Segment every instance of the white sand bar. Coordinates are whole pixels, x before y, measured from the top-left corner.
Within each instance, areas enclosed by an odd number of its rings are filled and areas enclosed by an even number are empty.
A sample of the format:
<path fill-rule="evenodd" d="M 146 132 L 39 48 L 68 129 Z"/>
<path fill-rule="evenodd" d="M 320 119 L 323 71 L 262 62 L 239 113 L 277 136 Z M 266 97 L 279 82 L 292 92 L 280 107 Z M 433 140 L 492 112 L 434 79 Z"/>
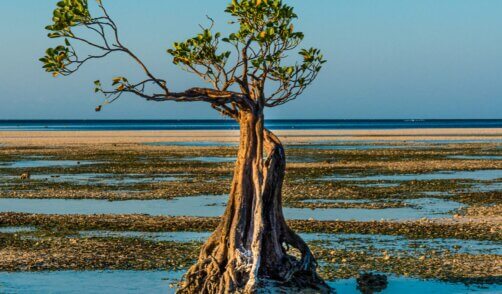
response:
<path fill-rule="evenodd" d="M 164 131 L 0 131 L 0 144 L 15 145 L 39 145 L 84 144 L 125 143 L 185 142 L 198 141 L 238 142 L 238 131 L 209 130 L 205 131 L 179 131 L 168 130 Z M 498 141 L 502 140 L 502 128 L 474 129 L 404 129 L 382 130 L 284 130 L 276 132 L 285 143 L 302 142 L 304 143 L 318 141 L 393 141 L 450 140 L 454 141 L 461 140 L 483 140 Z"/>

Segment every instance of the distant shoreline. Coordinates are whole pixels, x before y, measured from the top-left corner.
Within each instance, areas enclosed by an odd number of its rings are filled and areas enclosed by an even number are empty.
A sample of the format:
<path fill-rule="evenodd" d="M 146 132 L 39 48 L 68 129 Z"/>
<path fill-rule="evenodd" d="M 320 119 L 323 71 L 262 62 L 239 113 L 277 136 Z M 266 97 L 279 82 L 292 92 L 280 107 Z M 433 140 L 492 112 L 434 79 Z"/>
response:
<path fill-rule="evenodd" d="M 132 144 L 170 142 L 238 142 L 239 130 L 202 130 L 132 131 L 122 130 L 124 131 L 0 131 L 0 144 L 20 146 L 25 145 L 42 145 L 47 146 L 51 145 L 96 144 Z M 280 130 L 275 132 L 284 143 L 307 143 L 329 141 L 341 142 L 352 141 L 402 141 L 448 141 L 460 143 L 464 141 L 486 141 L 496 143 L 502 143 L 502 128 L 460 128 L 455 129 L 447 128 L 435 128 L 431 129 L 404 129 L 382 130 Z"/>

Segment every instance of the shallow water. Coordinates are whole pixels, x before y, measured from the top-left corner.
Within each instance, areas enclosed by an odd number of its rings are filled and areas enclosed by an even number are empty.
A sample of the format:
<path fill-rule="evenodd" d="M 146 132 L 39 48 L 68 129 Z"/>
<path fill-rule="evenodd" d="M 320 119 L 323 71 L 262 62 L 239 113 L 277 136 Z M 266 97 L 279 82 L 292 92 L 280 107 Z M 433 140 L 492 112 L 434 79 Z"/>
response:
<path fill-rule="evenodd" d="M 315 149 L 324 150 L 364 150 L 399 149 L 417 149 L 438 148 L 447 147 L 443 145 L 454 144 L 464 144 L 487 143 L 502 143 L 502 140 L 497 139 L 491 140 L 439 140 L 432 139 L 428 140 L 408 140 L 404 141 L 398 140 L 381 141 L 375 140 L 347 141 L 342 140 L 338 141 L 329 140 L 325 141 L 317 141 L 310 144 L 295 144 L 287 146 L 290 148 Z"/>
<path fill-rule="evenodd" d="M 454 195 L 448 192 L 440 191 L 425 191 L 420 193 L 426 196 L 438 197 L 449 197 Z"/>
<path fill-rule="evenodd" d="M 502 160 L 502 156 L 494 156 L 496 155 L 491 156 L 473 155 L 456 155 L 454 156 L 450 156 L 448 157 L 453 159 L 472 160 Z"/>
<path fill-rule="evenodd" d="M 134 293 L 147 293 L 151 294 L 162 293 L 174 293 L 174 289 L 169 288 L 169 284 L 175 282 L 181 278 L 183 272 L 145 271 L 60 271 L 58 272 L 26 272 L 10 273 L 0 272 L 0 292 L 4 293 L 84 293 L 98 293 L 102 294 L 117 293 L 125 294 Z M 490 285 L 485 287 L 475 286 L 469 286 L 459 283 L 447 283 L 434 280 L 423 280 L 390 276 L 388 280 L 388 288 L 381 293 L 396 294 L 406 293 L 410 294 L 419 293 L 500 293 L 502 286 Z M 360 293 L 356 288 L 355 278 L 327 282 L 339 293 L 353 294 Z"/>
<path fill-rule="evenodd" d="M 501 191 L 502 193 L 502 182 L 495 182 L 497 183 L 483 184 L 476 184 L 471 187 L 472 190 L 484 192 L 494 192 Z"/>
<path fill-rule="evenodd" d="M 0 293 L 89 293 L 175 293 L 169 288 L 169 284 L 178 280 L 182 277 L 183 272 L 145 271 L 59 271 L 57 272 L 41 272 L 31 273 L 27 272 L 11 273 L 0 272 Z"/>
<path fill-rule="evenodd" d="M 360 199 L 344 200 L 346 199 L 306 199 L 308 200 L 303 200 L 300 202 L 307 203 L 327 203 L 327 204 L 331 203 L 336 204 L 341 203 L 360 204 L 368 203 L 372 202 L 372 200 Z"/>
<path fill-rule="evenodd" d="M 124 175 L 104 174 L 90 173 L 85 173 L 81 174 L 59 174 L 49 175 L 45 174 L 41 175 L 30 175 L 32 180 L 56 182 L 57 183 L 65 183 L 65 182 L 83 185 L 101 184 L 110 185 L 126 185 L 147 183 L 154 182 L 165 182 L 176 181 L 178 178 L 171 176 L 164 176 L 162 175 L 145 177 L 141 175 L 134 175 L 132 174 Z M 18 178 L 16 177 L 8 177 L 11 178 Z"/>
<path fill-rule="evenodd" d="M 138 200 L 114 201 L 86 199 L 82 200 L 50 199 L 0 199 L 0 212 L 38 213 L 43 214 L 141 214 L 175 216 L 217 217 L 223 214 L 228 196 L 210 196 L 184 197 L 171 200 Z M 361 221 L 384 220 L 408 220 L 424 218 L 436 218 L 451 217 L 450 212 L 463 206 L 460 203 L 432 198 L 425 198 L 406 201 L 414 207 L 379 209 L 359 209 L 355 208 L 345 209 L 326 209 L 284 208 L 285 218 L 294 219 L 340 220 L 357 220 Z"/>
<path fill-rule="evenodd" d="M 329 248 L 336 249 L 348 249 L 354 251 L 378 250 L 395 251 L 418 252 L 429 250 L 443 251 L 447 250 L 458 253 L 473 254 L 495 254 L 502 255 L 502 247 L 500 242 L 452 239 L 423 239 L 411 240 L 401 236 L 379 235 L 347 234 L 300 233 L 300 235 L 306 242 L 315 241 L 323 241 L 323 245 Z M 204 242 L 212 234 L 209 232 L 152 232 L 116 231 L 79 231 L 80 237 L 102 237 L 133 238 L 146 239 L 155 241 L 190 242 Z"/>
<path fill-rule="evenodd" d="M 208 206 L 216 203 L 220 203 L 224 198 L 213 196 L 203 196 L 199 197 L 187 197 L 171 200 L 138 200 L 116 201 L 86 199 L 82 200 L 62 199 L 0 199 L 0 212 L 20 212 L 50 214 L 148 214 L 152 215 L 189 216 L 217 217 L 223 212 L 220 206 Z"/>
<path fill-rule="evenodd" d="M 394 187 L 398 187 L 402 184 L 398 183 L 366 183 L 362 184 L 358 184 L 355 186 L 362 187 L 366 187 L 370 188 L 374 187 L 379 188 Z"/>
<path fill-rule="evenodd" d="M 186 157 L 178 159 L 173 160 L 190 161 L 209 163 L 232 163 L 236 162 L 237 158 L 235 157 L 217 157 L 206 156 L 202 157 Z M 311 162 L 315 161 L 310 158 L 295 156 L 294 156 L 286 158 L 288 162 Z M 169 159 L 172 160 L 174 159 Z"/>
<path fill-rule="evenodd" d="M 436 180 L 463 179 L 480 180 L 494 180 L 502 178 L 502 170 L 478 170 L 474 171 L 457 171 L 445 172 L 447 171 L 421 174 L 405 174 L 383 175 L 378 175 L 359 177 L 355 176 L 339 175 L 329 176 L 322 178 L 326 180 L 347 181 L 410 181 L 417 180 L 415 181 Z"/>
<path fill-rule="evenodd" d="M 419 140 L 406 140 L 406 142 L 420 143 L 420 142 L 424 143 L 437 144 L 469 144 L 488 143 L 502 143 L 502 139 L 480 139 L 482 140 L 476 139 L 449 139 L 451 140 L 445 139 L 421 139 Z"/>
<path fill-rule="evenodd" d="M 329 220 L 338 220 L 347 221 L 351 220 L 362 221 L 387 220 L 409 220 L 425 218 L 444 218 L 451 217 L 451 212 L 462 207 L 460 203 L 441 199 L 427 198 L 404 201 L 412 207 L 394 208 L 379 209 L 339 208 L 315 209 L 315 210 L 304 208 L 284 208 L 285 218 L 296 219 L 302 219 Z"/>
<path fill-rule="evenodd" d="M 80 231 L 79 234 L 82 237 L 101 237 L 124 238 L 134 238 L 151 240 L 158 241 L 166 241 L 186 243 L 199 241 L 200 242 L 204 242 L 208 239 L 211 234 L 210 232 L 146 232 L 124 231 Z"/>
<path fill-rule="evenodd" d="M 32 227 L 0 227 L 0 233 L 14 233 L 31 232 L 36 231 L 36 228 Z"/>
<path fill-rule="evenodd" d="M 192 157 L 182 158 L 182 160 L 187 161 L 192 161 L 210 163 L 220 163 L 235 162 L 237 158 L 233 157 L 213 157 L 207 156 L 205 157 Z"/>
<path fill-rule="evenodd" d="M 411 278 L 397 277 L 392 276 L 388 278 L 388 285 L 386 289 L 379 293 L 386 294 L 400 294 L 404 293 L 411 294 L 425 293 L 432 294 L 474 293 L 500 293 L 502 290 L 502 286 L 498 285 L 480 286 L 474 285 L 470 286 L 460 283 L 448 283 L 435 280 L 423 280 Z M 362 293 L 356 289 L 356 283 L 355 279 L 345 279 L 327 283 L 338 292 L 337 293 L 357 294 Z"/>
<path fill-rule="evenodd" d="M 419 252 L 430 250 L 443 251 L 448 250 L 455 253 L 476 254 L 493 254 L 502 255 L 502 242 L 452 239 L 408 239 L 402 236 L 380 235 L 346 234 L 302 234 L 302 238 L 308 241 L 313 241 L 318 240 L 323 241 L 323 245 L 335 249 L 348 249 L 354 251 L 366 251 L 370 249 L 382 251 L 392 251 Z"/>
<path fill-rule="evenodd" d="M 332 144 L 343 144 L 347 145 L 351 144 L 356 145 L 366 144 L 397 145 L 401 144 L 405 146 L 413 146 L 412 144 L 422 143 L 428 145 L 432 144 L 436 145 L 451 144 L 458 144 L 481 143 L 502 143 L 502 139 L 450 139 L 446 136 L 441 136 L 442 139 L 434 138 L 433 137 L 422 139 L 418 139 L 396 140 L 377 140 L 379 139 L 371 140 L 321 140 L 313 141 L 313 144 L 323 145 Z"/>
<path fill-rule="evenodd" d="M 294 145 L 288 146 L 289 148 L 306 149 L 331 150 L 367 150 L 390 149 L 399 149 L 411 147 L 417 147 L 415 146 L 390 145 L 335 145 L 336 143 L 332 145 L 318 145 L 314 144 L 310 145 Z"/>
<path fill-rule="evenodd" d="M 88 165 L 95 164 L 98 162 L 88 161 L 64 160 L 24 160 L 18 161 L 12 163 L 8 163 L 0 166 L 0 167 L 5 168 L 28 168 L 49 167 L 73 167 L 83 165 Z"/>
<path fill-rule="evenodd" d="M 188 142 L 161 142 L 149 143 L 145 143 L 146 145 L 155 146 L 174 146 L 193 147 L 233 147 L 238 146 L 238 143 L 234 142 L 229 142 L 209 141 L 192 141 Z"/>

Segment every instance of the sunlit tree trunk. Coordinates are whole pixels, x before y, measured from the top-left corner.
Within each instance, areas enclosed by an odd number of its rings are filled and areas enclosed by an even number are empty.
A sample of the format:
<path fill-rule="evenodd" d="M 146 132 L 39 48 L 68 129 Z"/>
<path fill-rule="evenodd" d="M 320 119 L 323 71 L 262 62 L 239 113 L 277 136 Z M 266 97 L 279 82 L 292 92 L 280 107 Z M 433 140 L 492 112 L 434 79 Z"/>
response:
<path fill-rule="evenodd" d="M 286 161 L 283 147 L 278 138 L 264 127 L 263 112 L 256 113 L 248 112 L 241 112 L 238 119 L 240 126 L 240 143 L 228 205 L 219 226 L 202 248 L 197 263 L 188 270 L 179 293 L 254 293 L 265 287 L 275 286 L 293 289 L 314 289 L 320 293 L 329 293 L 329 288 L 316 274 L 316 262 L 305 242 L 287 226 L 282 212 L 281 191 L 284 178 Z M 297 249 L 301 256 L 300 260 L 287 253 L 290 247 Z"/>

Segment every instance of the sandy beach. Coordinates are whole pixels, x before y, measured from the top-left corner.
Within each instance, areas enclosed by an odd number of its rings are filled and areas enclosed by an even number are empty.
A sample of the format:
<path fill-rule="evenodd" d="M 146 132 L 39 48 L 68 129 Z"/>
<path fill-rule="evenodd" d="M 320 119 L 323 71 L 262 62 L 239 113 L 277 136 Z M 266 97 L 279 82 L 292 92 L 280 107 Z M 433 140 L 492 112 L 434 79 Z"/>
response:
<path fill-rule="evenodd" d="M 134 143 L 212 141 L 223 142 L 236 142 L 239 135 L 238 131 L 221 131 L 217 130 L 203 131 L 167 131 L 0 131 L 0 144 L 15 145 L 40 145 L 83 144 L 106 144 L 115 143 L 119 144 Z M 484 129 L 477 129 L 404 129 L 382 130 L 284 130 L 276 132 L 284 143 L 305 143 L 317 141 L 406 141 L 411 140 L 415 141 L 428 140 L 502 140 L 502 128 Z"/>

